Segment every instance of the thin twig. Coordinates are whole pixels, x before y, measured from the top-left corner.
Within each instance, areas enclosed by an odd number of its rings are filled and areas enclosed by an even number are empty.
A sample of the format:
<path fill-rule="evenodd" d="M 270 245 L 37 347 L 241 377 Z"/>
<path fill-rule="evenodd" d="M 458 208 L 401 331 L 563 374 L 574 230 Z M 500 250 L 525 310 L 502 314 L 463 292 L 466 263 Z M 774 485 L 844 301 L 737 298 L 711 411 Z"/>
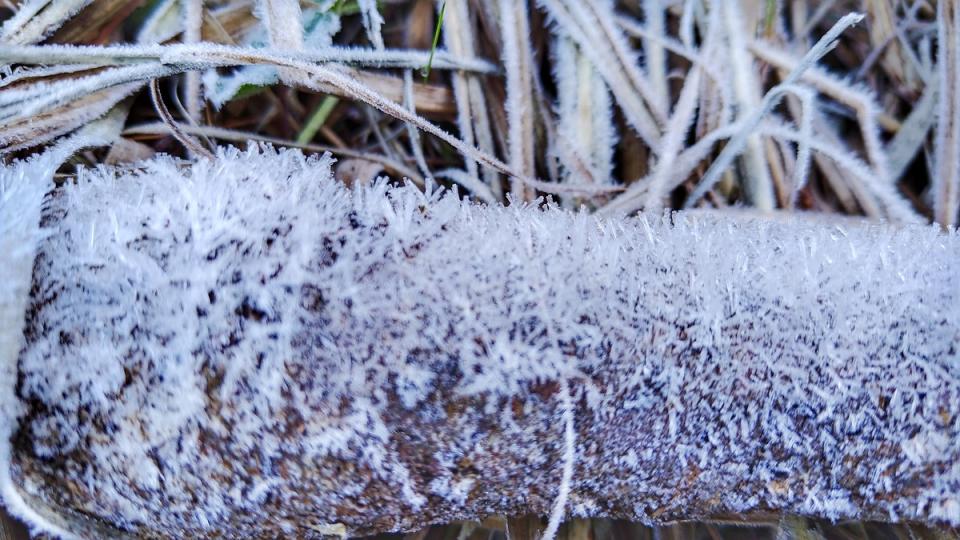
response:
<path fill-rule="evenodd" d="M 185 132 L 172 116 L 162 99 L 159 88 L 158 80 L 156 78 L 150 82 L 150 91 L 151 99 L 155 109 L 174 137 L 179 141 L 191 152 L 195 154 L 209 159 L 213 159 L 213 154 L 206 149 L 197 141 Z"/>

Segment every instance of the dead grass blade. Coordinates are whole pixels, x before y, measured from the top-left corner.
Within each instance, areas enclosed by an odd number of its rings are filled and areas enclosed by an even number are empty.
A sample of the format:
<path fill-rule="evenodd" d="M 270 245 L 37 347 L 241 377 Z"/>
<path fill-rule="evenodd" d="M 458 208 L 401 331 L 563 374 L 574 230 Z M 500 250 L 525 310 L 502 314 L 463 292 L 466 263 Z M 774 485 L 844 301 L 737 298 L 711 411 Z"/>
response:
<path fill-rule="evenodd" d="M 534 70 L 530 40 L 529 17 L 526 0 L 499 0 L 500 29 L 503 41 L 503 58 L 506 71 L 506 105 L 508 132 L 508 162 L 511 168 L 519 174 L 513 177 L 533 177 L 535 173 L 534 152 L 534 102 L 532 77 Z M 511 184 L 511 193 L 517 201 L 528 200 L 532 195 L 521 182 L 516 181 Z"/>
<path fill-rule="evenodd" d="M 143 65 L 126 66 L 105 70 L 90 76 L 73 79 L 64 79 L 51 82 L 42 81 L 18 88 L 5 90 L 0 95 L 0 126 L 11 123 L 29 119 L 34 116 L 69 103 L 101 90 L 140 81 L 140 82 L 172 75 L 181 71 L 177 68 L 158 64 L 141 64 Z"/>
<path fill-rule="evenodd" d="M 384 49 L 384 43 L 381 31 L 384 20 L 378 9 L 376 0 L 358 0 L 359 7 L 362 14 L 363 22 L 368 37 L 375 49 L 380 50 Z"/>
<path fill-rule="evenodd" d="M 184 26 L 183 39 L 184 44 L 197 43 L 201 41 L 201 32 L 203 21 L 202 15 L 203 11 L 203 0 L 181 0 Z M 200 122 L 202 107 L 201 84 L 200 73 L 195 71 L 185 73 L 185 85 L 184 92 L 187 111 L 192 122 Z"/>
<path fill-rule="evenodd" d="M 935 170 L 932 176 L 932 185 L 935 220 L 946 228 L 956 227 L 960 205 L 960 7 L 954 2 L 940 1 L 937 7 L 938 55 L 939 103 L 937 115 L 938 119 L 935 144 Z"/>
<path fill-rule="evenodd" d="M 728 61 L 731 73 L 731 80 L 736 106 L 741 118 L 746 118 L 754 111 L 760 110 L 762 90 L 746 48 L 746 41 L 744 35 L 752 35 L 753 29 L 745 24 L 748 19 L 744 17 L 738 2 L 723 2 L 717 6 L 721 11 L 727 38 Z M 747 201 L 763 211 L 770 211 L 775 207 L 774 194 L 769 165 L 765 157 L 763 140 L 757 134 L 748 134 L 743 143 L 741 162 L 743 167 L 743 172 L 740 179 Z"/>
<path fill-rule="evenodd" d="M 133 13 L 137 9 L 145 4 L 147 0 L 93 0 L 46 39 L 45 43 L 76 44 L 103 44 L 116 37 L 117 33 L 122 33 L 122 28 L 125 22 Z"/>
<path fill-rule="evenodd" d="M 444 10 L 443 27 L 443 41 L 448 50 L 457 55 L 466 55 L 468 51 L 472 54 L 472 33 L 469 22 L 466 18 L 468 7 L 465 0 L 441 0 L 438 6 L 438 10 Z M 452 76 L 452 86 L 457 109 L 457 125 L 460 136 L 467 144 L 475 145 L 474 121 L 469 89 L 466 74 L 454 72 Z M 475 178 L 479 176 L 477 162 L 471 159 L 465 159 L 465 166 L 467 174 Z"/>
<path fill-rule="evenodd" d="M 557 36 L 554 43 L 554 76 L 557 87 L 557 122 L 556 133 L 552 138 L 552 148 L 564 169 L 564 181 L 586 181 L 592 183 L 607 182 L 611 172 L 612 149 L 609 144 L 613 140 L 609 128 L 613 124 L 609 101 L 604 103 L 606 88 L 587 58 L 578 51 L 576 45 L 567 37 Z M 598 130 L 599 123 L 608 128 Z"/>
<path fill-rule="evenodd" d="M 868 29 L 871 43 L 875 50 L 864 62 L 865 69 L 877 58 L 885 72 L 906 90 L 911 91 L 915 90 L 919 80 L 912 64 L 907 60 L 904 48 L 898 38 L 898 19 L 896 15 L 898 2 L 894 0 L 867 0 L 864 5 L 870 21 Z M 912 8 L 904 6 L 905 11 Z"/>
<path fill-rule="evenodd" d="M 0 43 L 11 44 L 29 44 L 38 42 L 58 28 L 78 12 L 91 2 L 91 0 L 42 0 L 27 2 L 19 12 L 5 23 L 0 31 Z"/>
<path fill-rule="evenodd" d="M 625 43 L 625 38 L 612 20 L 605 24 L 598 20 L 596 13 L 606 13 L 605 9 L 593 5 L 587 6 L 579 0 L 537 0 L 538 4 L 545 10 L 553 22 L 555 31 L 558 35 L 567 36 L 575 42 L 599 72 L 615 97 L 617 104 L 623 111 L 630 124 L 649 147 L 655 150 L 659 148 L 661 133 L 659 125 L 665 116 L 663 112 L 652 108 L 650 104 L 656 101 L 651 97 L 653 93 L 640 70 L 635 59 Z M 611 58 L 610 52 L 615 53 Z"/>
<path fill-rule="evenodd" d="M 423 175 L 428 178 L 432 177 L 430 170 L 423 152 L 422 144 L 418 129 L 410 123 L 405 124 L 410 142 L 411 150 L 418 166 Z M 404 75 L 404 104 L 410 112 L 416 114 L 413 90 L 413 74 L 412 70 L 405 70 Z"/>
<path fill-rule="evenodd" d="M 651 37 L 644 40 L 643 49 L 645 53 L 648 76 L 652 93 L 652 99 L 656 100 L 655 106 L 658 110 L 665 111 L 670 109 L 669 98 L 671 92 L 668 84 L 667 73 L 668 66 L 666 52 L 662 39 L 667 35 L 665 7 L 662 0 L 641 0 L 646 29 Z"/>
<path fill-rule="evenodd" d="M 457 70 L 452 73 L 452 86 L 457 108 L 457 124 L 460 135 L 466 143 L 473 145 L 490 154 L 494 153 L 493 133 L 487 103 L 486 94 L 477 75 Z M 443 38 L 445 46 L 454 57 L 467 58 L 476 58 L 475 42 L 476 38 L 470 16 L 470 4 L 465 0 L 440 0 L 446 4 L 446 11 L 443 21 Z M 483 181 L 495 193 L 501 193 L 500 179 L 495 171 L 485 168 L 483 172 Z M 465 159 L 466 174 L 478 179 L 479 170 L 475 160 Z"/>
<path fill-rule="evenodd" d="M 133 82 L 106 89 L 83 96 L 77 100 L 27 117 L 11 123 L 4 123 L 0 128 L 0 153 L 7 153 L 35 147 L 45 144 L 57 138 L 70 133 L 104 115 L 123 99 L 144 87 L 145 82 Z"/>
<path fill-rule="evenodd" d="M 939 77 L 935 76 L 925 88 L 921 96 L 890 142 L 886 144 L 884 152 L 887 156 L 891 178 L 896 179 L 901 178 L 924 144 L 931 129 L 937 122 L 936 110 L 939 103 Z"/>
<path fill-rule="evenodd" d="M 0 44 L 0 62 L 11 64 L 58 65 L 70 64 L 115 65 L 160 62 L 192 57 L 198 68 L 215 67 L 223 64 L 217 62 L 216 58 L 227 56 L 239 59 L 248 54 L 263 57 L 274 57 L 306 62 L 338 64 L 382 69 L 393 68 L 419 69 L 429 59 L 429 51 L 393 50 L 380 51 L 336 46 L 306 50 L 295 50 L 271 48 L 255 49 L 244 47 L 210 43 L 196 44 L 175 44 L 166 45 L 138 45 L 82 46 L 60 45 L 26 46 Z M 456 57 L 443 50 L 435 52 L 432 69 L 457 70 L 485 74 L 497 74 L 500 68 L 488 61 L 474 57 Z"/>
<path fill-rule="evenodd" d="M 896 187 L 887 182 L 881 181 L 875 177 L 875 173 L 871 167 L 852 154 L 812 137 L 806 142 L 812 150 L 820 153 L 830 158 L 839 166 L 857 177 L 881 202 L 885 209 L 885 215 L 891 220 L 909 223 L 920 223 L 922 219 L 905 199 L 896 191 Z M 799 143 L 803 137 L 799 132 L 784 126 L 768 122 L 762 126 L 760 131 L 764 134 Z"/>
<path fill-rule="evenodd" d="M 179 124 L 170 113 L 163 100 L 159 88 L 158 82 L 155 78 L 149 85 L 151 98 L 154 108 L 162 120 L 168 127 L 172 135 L 186 147 L 193 155 L 213 159 L 214 155 L 206 149 L 197 141 L 182 130 Z"/>

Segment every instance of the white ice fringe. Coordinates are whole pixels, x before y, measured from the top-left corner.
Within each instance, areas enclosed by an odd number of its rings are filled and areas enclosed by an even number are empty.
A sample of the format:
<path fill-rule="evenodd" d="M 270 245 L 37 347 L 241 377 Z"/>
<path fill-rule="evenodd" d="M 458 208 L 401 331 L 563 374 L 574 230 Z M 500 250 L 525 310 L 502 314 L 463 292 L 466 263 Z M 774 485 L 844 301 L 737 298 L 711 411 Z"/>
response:
<path fill-rule="evenodd" d="M 52 188 L 53 173 L 60 162 L 57 156 L 48 154 L 0 168 L 0 502 L 14 515 L 28 523 L 33 532 L 44 531 L 61 538 L 71 538 L 70 534 L 47 516 L 27 504 L 14 484 L 11 475 L 12 450 L 10 442 L 23 408 L 15 393 L 17 355 L 23 346 L 24 315 L 28 304 L 33 265 L 37 247 L 42 237 L 40 225 L 42 207 L 45 194 Z"/>
<path fill-rule="evenodd" d="M 0 29 L 0 43 L 7 44 L 26 44 L 38 42 L 58 28 L 87 5 L 91 3 L 91 0 L 32 0 L 27 2 L 23 2 L 15 15 L 6 21 Z"/>
<path fill-rule="evenodd" d="M 17 401 L 3 400 L 3 458 L 10 458 L 10 432 L 30 438 L 31 449 L 14 448 L 13 480 L 29 497 L 49 502 L 67 492 L 22 477 L 26 468 L 72 464 L 58 475 L 89 492 L 74 509 L 123 527 L 192 538 L 265 526 L 295 534 L 305 514 L 354 532 L 412 528 L 416 519 L 464 519 L 492 493 L 498 501 L 530 501 L 537 510 L 577 516 L 601 515 L 615 503 L 622 518 L 651 520 L 648 511 L 662 506 L 670 517 L 692 508 L 745 512 L 764 507 L 836 518 L 868 515 L 959 524 L 960 304 L 960 236 L 921 226 L 825 226 L 798 220 L 754 220 L 698 214 L 609 219 L 532 206 L 481 206 L 444 193 L 378 183 L 349 190 L 331 178 L 331 158 L 306 158 L 297 151 L 221 150 L 216 160 L 185 165 L 164 157 L 132 169 L 90 169 L 51 198 L 35 268 L 23 348 L 15 368 L 7 346 L 0 373 L 24 403 L 45 404 L 11 425 Z M 17 232 L 37 220 L 39 210 L 10 197 L 40 165 L 7 165 L 0 195 L 0 246 L 25 255 L 37 234 Z M 8 341 L 22 311 L 24 260 L 12 275 L 5 259 L 0 294 L 17 293 L 20 304 L 3 301 Z M 421 425 L 442 426 L 446 414 L 460 423 L 446 440 Z M 209 446 L 212 439 L 256 466 L 255 473 Z M 495 469 L 514 454 L 530 466 L 521 472 Z M 394 498 L 363 504 L 371 485 Z M 471 399 L 471 407 L 445 412 L 444 402 Z M 300 485 L 301 473 L 333 484 Z M 533 438 L 527 418 L 546 430 Z M 468 455 L 478 470 L 455 465 Z M 547 389 L 558 384 L 570 399 Z M 353 474 L 335 472 L 347 461 Z"/>

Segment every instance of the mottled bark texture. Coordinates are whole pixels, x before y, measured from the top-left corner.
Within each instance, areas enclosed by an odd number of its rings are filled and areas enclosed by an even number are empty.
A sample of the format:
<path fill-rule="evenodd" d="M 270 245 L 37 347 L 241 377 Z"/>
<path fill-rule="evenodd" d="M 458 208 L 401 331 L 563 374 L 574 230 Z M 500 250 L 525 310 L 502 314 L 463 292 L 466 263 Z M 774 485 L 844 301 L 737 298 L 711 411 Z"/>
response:
<path fill-rule="evenodd" d="M 306 160 L 298 153 L 255 149 L 184 167 L 161 159 L 134 171 L 97 170 L 58 190 L 48 200 L 26 318 L 25 343 L 16 363 L 15 399 L 24 409 L 12 422 L 12 479 L 18 494 L 81 536 L 120 530 L 137 537 L 176 538 L 316 537 L 339 530 L 352 534 L 418 529 L 428 524 L 500 514 L 548 514 L 561 489 L 569 488 L 567 516 L 613 516 L 648 522 L 739 513 L 788 512 L 832 518 L 868 518 L 960 524 L 960 358 L 960 278 L 956 275 L 960 238 L 931 228 L 815 225 L 801 221 L 744 220 L 695 214 L 603 220 L 550 208 L 476 206 L 447 195 L 377 184 L 350 191 L 332 181 L 328 159 Z M 570 486 L 562 486 L 566 402 L 574 415 L 574 470 Z"/>

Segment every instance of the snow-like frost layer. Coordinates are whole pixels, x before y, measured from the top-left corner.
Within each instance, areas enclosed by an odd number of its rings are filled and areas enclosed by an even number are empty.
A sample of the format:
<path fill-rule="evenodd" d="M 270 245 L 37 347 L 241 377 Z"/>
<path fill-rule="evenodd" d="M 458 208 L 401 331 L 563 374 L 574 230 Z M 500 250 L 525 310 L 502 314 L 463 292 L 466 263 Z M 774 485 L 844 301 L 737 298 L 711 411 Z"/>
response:
<path fill-rule="evenodd" d="M 37 258 L 17 395 L 31 407 L 18 430 L 33 446 L 15 455 L 14 474 L 26 492 L 53 505 L 69 506 L 123 527 L 192 536 L 263 526 L 292 534 L 343 521 L 351 531 L 411 527 L 418 518 L 433 520 L 529 505 L 543 511 L 557 493 L 564 424 L 553 383 L 562 380 L 574 392 L 578 446 L 568 512 L 650 520 L 696 512 L 775 508 L 837 518 L 863 515 L 959 523 L 960 301 L 960 238 L 929 227 L 845 227 L 693 215 L 604 220 L 554 209 L 481 207 L 445 193 L 379 183 L 351 191 L 331 179 L 329 158 L 304 158 L 299 152 L 251 149 L 187 166 L 162 158 L 131 169 L 88 170 L 52 196 L 45 220 L 49 229 Z M 79 495 L 43 483 L 67 482 Z"/>
<path fill-rule="evenodd" d="M 57 155 L 48 154 L 0 168 L 0 502 L 14 515 L 25 521 L 33 531 L 43 530 L 64 538 L 70 537 L 68 532 L 28 505 L 14 485 L 11 478 L 11 451 L 10 440 L 23 409 L 15 391 L 17 355 L 23 346 L 24 316 L 28 302 L 34 259 L 38 243 L 41 239 L 40 219 L 44 196 L 52 187 L 53 173 L 60 162 Z"/>

